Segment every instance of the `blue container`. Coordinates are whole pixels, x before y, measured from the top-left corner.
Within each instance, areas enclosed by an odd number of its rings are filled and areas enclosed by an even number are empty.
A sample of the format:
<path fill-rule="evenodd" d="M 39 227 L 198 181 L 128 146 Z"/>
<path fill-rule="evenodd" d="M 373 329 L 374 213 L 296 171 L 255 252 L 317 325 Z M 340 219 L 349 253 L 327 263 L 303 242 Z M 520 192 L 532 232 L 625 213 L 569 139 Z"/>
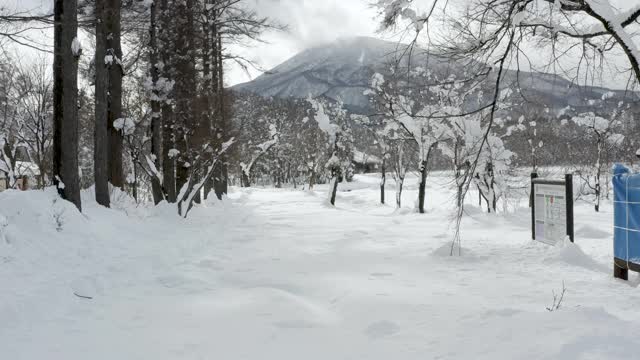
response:
<path fill-rule="evenodd" d="M 612 181 L 614 192 L 614 262 L 616 266 L 625 269 L 630 269 L 636 271 L 640 271 L 640 174 L 632 174 L 628 168 L 619 164 L 615 164 L 613 170 L 613 177 Z"/>

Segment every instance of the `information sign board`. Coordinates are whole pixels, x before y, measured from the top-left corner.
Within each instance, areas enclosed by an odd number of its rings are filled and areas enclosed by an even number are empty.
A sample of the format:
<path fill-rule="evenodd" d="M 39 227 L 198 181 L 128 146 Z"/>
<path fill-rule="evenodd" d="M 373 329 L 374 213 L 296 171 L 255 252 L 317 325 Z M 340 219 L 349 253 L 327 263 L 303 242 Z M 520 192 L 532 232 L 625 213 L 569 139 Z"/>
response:
<path fill-rule="evenodd" d="M 532 192 L 533 196 L 532 209 L 532 238 L 539 241 L 552 245 L 562 241 L 568 236 L 573 242 L 573 192 L 572 179 L 571 175 L 567 175 L 564 181 L 556 181 L 532 178 Z"/>

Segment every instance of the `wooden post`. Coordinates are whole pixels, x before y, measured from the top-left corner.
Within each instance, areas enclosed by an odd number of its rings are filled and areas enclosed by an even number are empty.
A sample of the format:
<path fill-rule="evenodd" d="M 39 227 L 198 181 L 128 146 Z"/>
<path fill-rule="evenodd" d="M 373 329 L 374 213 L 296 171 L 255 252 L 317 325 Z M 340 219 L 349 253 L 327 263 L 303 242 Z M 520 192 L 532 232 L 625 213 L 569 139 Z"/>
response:
<path fill-rule="evenodd" d="M 567 234 L 573 244 L 574 241 L 574 218 L 573 209 L 574 205 L 573 192 L 573 181 L 572 174 L 567 174 L 565 175 L 566 205 L 566 212 L 567 230 Z"/>
<path fill-rule="evenodd" d="M 613 274 L 615 279 L 616 278 L 624 280 L 628 280 L 628 269 L 626 268 L 620 267 L 615 263 L 615 259 L 614 261 L 614 269 Z"/>
<path fill-rule="evenodd" d="M 535 185 L 534 181 L 537 177 L 537 173 L 532 173 L 531 175 L 530 196 L 531 217 L 532 235 L 532 239 L 535 240 L 536 238 L 535 225 L 536 227 L 535 218 L 535 200 L 534 196 L 535 190 Z"/>
<path fill-rule="evenodd" d="M 531 180 L 530 196 L 529 203 L 529 207 L 531 208 L 533 207 L 534 197 L 533 195 L 534 191 L 533 184 L 533 180 L 537 178 L 538 176 L 537 172 L 533 172 L 530 174 Z"/>

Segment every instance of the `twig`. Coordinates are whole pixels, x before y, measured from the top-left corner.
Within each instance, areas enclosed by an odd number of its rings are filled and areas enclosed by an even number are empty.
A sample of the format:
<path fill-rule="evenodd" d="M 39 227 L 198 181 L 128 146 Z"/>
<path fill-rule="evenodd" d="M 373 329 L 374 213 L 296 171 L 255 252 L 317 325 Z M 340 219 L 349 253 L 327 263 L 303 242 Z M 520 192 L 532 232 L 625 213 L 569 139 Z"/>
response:
<path fill-rule="evenodd" d="M 562 290 L 559 297 L 557 295 L 554 290 L 553 292 L 552 290 L 553 298 L 553 303 L 551 307 L 546 307 L 546 309 L 550 312 L 552 312 L 558 310 L 561 306 L 566 290 L 565 284 L 563 280 L 562 286 Z"/>
<path fill-rule="evenodd" d="M 75 292 L 73 294 L 78 297 L 81 298 L 85 299 L 89 299 L 90 300 L 94 298 L 90 296 L 81 295 Z"/>

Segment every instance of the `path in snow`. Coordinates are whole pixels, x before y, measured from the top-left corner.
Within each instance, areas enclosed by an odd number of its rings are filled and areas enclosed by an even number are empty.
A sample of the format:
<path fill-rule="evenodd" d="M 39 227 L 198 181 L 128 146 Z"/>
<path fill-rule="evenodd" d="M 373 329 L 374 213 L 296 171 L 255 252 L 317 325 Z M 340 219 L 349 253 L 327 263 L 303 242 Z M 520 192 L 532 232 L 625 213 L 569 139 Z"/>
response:
<path fill-rule="evenodd" d="M 613 280 L 610 273 L 611 251 L 611 207 L 596 215 L 586 204 L 576 208 L 577 246 L 550 247 L 529 240 L 529 213 L 525 210 L 504 216 L 487 215 L 472 207 L 464 224 L 463 257 L 449 257 L 451 193 L 436 182 L 429 184 L 429 214 L 421 215 L 410 212 L 416 184 L 408 184 L 404 200 L 408 208 L 401 211 L 377 204 L 377 178 L 361 177 L 338 196 L 337 209 L 324 205 L 325 193 L 270 189 L 236 189 L 226 204 L 196 209 L 191 220 L 178 220 L 167 209 L 118 212 L 87 206 L 86 217 L 69 218 L 69 226 L 46 239 L 33 238 L 53 231 L 53 223 L 34 230 L 6 215 L 16 225 L 7 232 L 12 242 L 0 246 L 0 275 L 0 349 L 12 359 L 467 359 L 635 359 L 640 340 L 635 335 L 640 328 L 640 314 L 634 307 L 640 299 L 637 276 L 629 284 Z M 564 280 L 567 291 L 560 311 L 546 311 L 553 301 L 552 291 L 560 291 Z M 92 296 L 91 300 L 73 296 L 73 291 Z M 35 221 L 39 224 L 50 215 L 46 211 Z M 81 230 L 70 229 L 77 221 Z M 386 198 L 393 200 L 392 188 Z"/>

